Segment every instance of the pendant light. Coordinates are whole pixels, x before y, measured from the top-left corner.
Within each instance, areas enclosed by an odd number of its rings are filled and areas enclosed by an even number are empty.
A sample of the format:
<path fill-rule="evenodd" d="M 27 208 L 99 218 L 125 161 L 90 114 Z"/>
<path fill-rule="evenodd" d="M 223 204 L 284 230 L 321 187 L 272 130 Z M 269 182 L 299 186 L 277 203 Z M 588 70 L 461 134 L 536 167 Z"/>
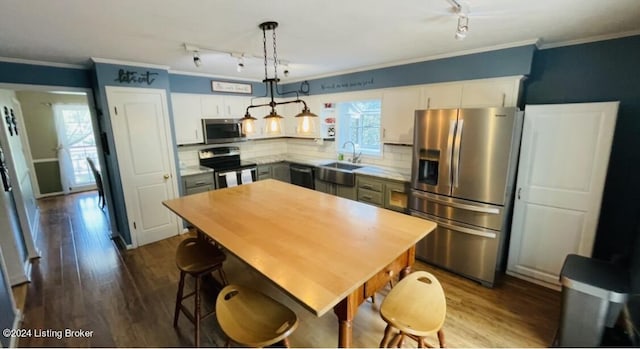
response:
<path fill-rule="evenodd" d="M 280 80 L 277 74 L 278 61 L 275 29 L 278 27 L 278 23 L 273 21 L 269 21 L 260 24 L 259 27 L 263 32 L 263 41 L 264 67 L 265 77 L 262 83 L 265 83 L 266 93 L 264 97 L 270 97 L 270 103 L 256 105 L 252 104 L 247 107 L 245 115 L 241 120 L 244 134 L 251 134 L 255 132 L 255 119 L 250 113 L 250 109 L 260 107 L 269 106 L 271 109 L 269 114 L 264 117 L 266 124 L 265 131 L 267 135 L 277 135 L 282 133 L 282 121 L 283 117 L 276 112 L 276 106 L 291 103 L 299 103 L 303 104 L 302 112 L 295 116 L 298 124 L 297 131 L 301 129 L 300 133 L 303 133 L 303 129 L 315 131 L 315 123 L 313 119 L 318 117 L 312 113 L 304 101 L 299 98 L 297 91 L 280 92 L 277 85 Z M 269 77 L 268 72 L 267 39 L 266 31 L 272 31 L 274 72 L 273 77 Z M 276 92 L 279 95 L 294 93 L 296 94 L 296 99 L 291 101 L 277 102 L 274 100 Z"/>

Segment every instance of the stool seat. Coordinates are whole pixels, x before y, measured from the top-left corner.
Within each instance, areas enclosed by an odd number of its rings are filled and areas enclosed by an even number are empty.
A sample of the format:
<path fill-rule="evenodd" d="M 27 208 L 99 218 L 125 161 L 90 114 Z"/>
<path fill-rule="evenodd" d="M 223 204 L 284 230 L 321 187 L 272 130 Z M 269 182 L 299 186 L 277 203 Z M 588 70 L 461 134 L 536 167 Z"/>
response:
<path fill-rule="evenodd" d="M 232 340 L 241 345 L 253 347 L 265 347 L 283 341 L 288 348 L 287 337 L 297 328 L 298 319 L 295 313 L 287 307 L 273 299 L 261 293 L 248 288 L 236 285 L 228 285 L 219 294 L 216 301 L 216 315 L 220 326 L 224 333 Z"/>
<path fill-rule="evenodd" d="M 197 238 L 188 238 L 181 242 L 178 247 L 176 253 L 176 264 L 179 270 L 189 274 L 197 274 L 202 273 L 211 269 L 225 261 L 226 257 L 220 249 L 210 243 L 201 240 Z"/>
<path fill-rule="evenodd" d="M 404 278 L 391 290 L 382 303 L 380 310 L 381 317 L 388 323 L 384 338 L 381 343 L 381 347 L 388 345 L 391 339 L 391 332 L 395 329 L 400 331 L 391 342 L 394 346 L 400 344 L 405 334 L 417 340 L 420 348 L 424 345 L 424 337 L 437 333 L 441 348 L 444 346 L 444 336 L 442 330 L 446 314 L 446 299 L 439 281 L 430 273 L 423 271 L 419 271 L 410 274 Z"/>

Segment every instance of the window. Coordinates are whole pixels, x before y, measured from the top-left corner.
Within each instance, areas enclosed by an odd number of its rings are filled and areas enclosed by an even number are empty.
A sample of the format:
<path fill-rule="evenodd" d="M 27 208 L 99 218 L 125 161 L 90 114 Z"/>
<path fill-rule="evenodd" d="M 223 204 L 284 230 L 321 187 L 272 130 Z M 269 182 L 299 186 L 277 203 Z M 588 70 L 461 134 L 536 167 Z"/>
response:
<path fill-rule="evenodd" d="M 100 162 L 97 159 L 97 152 L 91 119 L 90 111 L 86 105 L 76 105 L 58 104 L 54 106 L 54 112 L 59 143 L 58 148 L 58 155 L 64 191 L 80 189 L 85 186 L 94 184 L 94 178 L 87 162 L 87 157 L 91 158 L 98 167 Z"/>
<path fill-rule="evenodd" d="M 381 102 L 378 98 L 374 100 L 350 101 L 337 103 L 338 125 L 338 148 L 342 150 L 344 143 L 350 141 L 354 143 L 356 147 L 356 151 L 366 155 L 371 155 L 378 156 L 382 155 L 382 146 L 380 138 L 380 127 Z M 344 155 L 349 158 L 349 153 Z M 350 150 L 349 146 L 345 149 Z"/>

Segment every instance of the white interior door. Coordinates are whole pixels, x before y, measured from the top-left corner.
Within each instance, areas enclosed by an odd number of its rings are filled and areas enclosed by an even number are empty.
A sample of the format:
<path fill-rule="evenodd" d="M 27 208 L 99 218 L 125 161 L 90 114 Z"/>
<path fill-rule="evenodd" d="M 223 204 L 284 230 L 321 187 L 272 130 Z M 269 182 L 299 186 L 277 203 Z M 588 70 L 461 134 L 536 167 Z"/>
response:
<path fill-rule="evenodd" d="M 515 202 L 507 273 L 549 286 L 557 286 L 560 271 L 567 254 L 576 253 L 585 256 L 591 255 L 600 211 L 600 207 L 619 102 L 526 106 Z"/>
<path fill-rule="evenodd" d="M 162 205 L 162 201 L 177 197 L 177 185 L 175 171 L 173 149 L 171 143 L 166 94 L 165 90 L 131 88 L 107 87 L 106 91 L 115 141 L 118 162 L 133 245 L 139 246 L 179 234 L 179 224 L 175 216 Z"/>

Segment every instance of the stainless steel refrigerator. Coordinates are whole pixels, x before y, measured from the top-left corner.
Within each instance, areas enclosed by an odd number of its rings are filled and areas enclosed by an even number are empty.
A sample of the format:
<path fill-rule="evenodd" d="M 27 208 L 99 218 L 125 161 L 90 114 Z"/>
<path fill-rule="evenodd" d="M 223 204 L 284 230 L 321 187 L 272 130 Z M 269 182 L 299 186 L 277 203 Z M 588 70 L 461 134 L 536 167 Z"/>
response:
<path fill-rule="evenodd" d="M 438 222 L 437 228 L 417 244 L 416 253 L 417 258 L 475 280 L 489 287 L 494 285 L 497 270 L 502 270 L 504 265 L 513 199 L 513 190 L 522 126 L 522 113 L 516 108 L 484 108 L 472 109 L 419 110 L 415 112 L 414 136 L 410 206 L 410 214 Z"/>

